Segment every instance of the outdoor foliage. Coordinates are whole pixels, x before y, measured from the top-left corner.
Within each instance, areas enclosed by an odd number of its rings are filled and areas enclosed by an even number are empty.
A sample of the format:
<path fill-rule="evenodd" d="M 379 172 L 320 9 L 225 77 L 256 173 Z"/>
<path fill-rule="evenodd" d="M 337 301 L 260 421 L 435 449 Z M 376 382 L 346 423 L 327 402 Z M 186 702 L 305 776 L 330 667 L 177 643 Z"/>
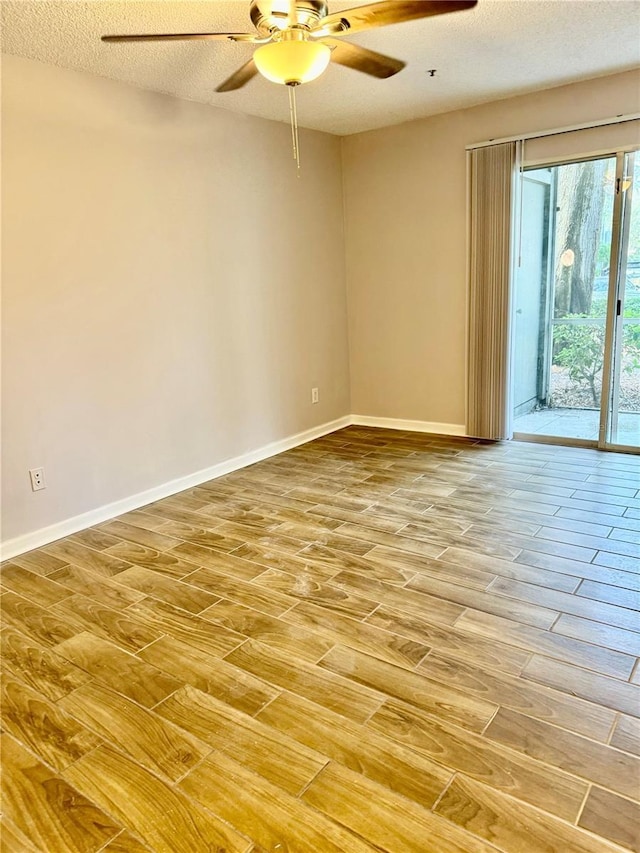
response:
<path fill-rule="evenodd" d="M 598 322 L 583 325 L 563 324 L 556 326 L 554 334 L 554 353 L 553 364 L 566 368 L 572 381 L 587 386 L 591 392 L 594 407 L 599 407 L 599 390 L 601 383 L 600 376 L 603 366 L 605 324 L 602 306 L 594 305 L 590 314 L 572 314 L 562 319 L 598 318 Z M 640 319 L 639 322 L 626 324 L 623 328 L 623 351 L 622 370 L 628 374 L 640 368 Z M 624 312 L 625 317 L 640 318 L 640 294 L 627 299 Z"/>

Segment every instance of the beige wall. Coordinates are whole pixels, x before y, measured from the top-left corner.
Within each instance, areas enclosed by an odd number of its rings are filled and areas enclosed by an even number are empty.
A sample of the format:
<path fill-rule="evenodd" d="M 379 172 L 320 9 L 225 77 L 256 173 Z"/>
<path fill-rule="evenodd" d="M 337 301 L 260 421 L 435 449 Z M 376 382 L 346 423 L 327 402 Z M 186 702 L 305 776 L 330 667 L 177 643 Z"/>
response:
<path fill-rule="evenodd" d="M 3 57 L 3 431 L 3 540 L 10 539 L 159 485 L 349 413 L 349 387 L 339 138 L 302 131 L 303 177 L 298 181 L 291 156 L 289 127 L 132 88 L 116 82 L 13 57 Z M 28 468 L 45 466 L 48 489 L 35 494 L 29 489 Z M 320 388 L 320 404 L 310 405 L 310 387 Z"/>
<path fill-rule="evenodd" d="M 3 223 L 2 540 L 11 539 L 166 483 L 349 413 L 453 425 L 464 423 L 465 331 L 465 145 L 490 138 L 535 131 L 640 110 L 640 75 L 630 73 L 550 90 L 343 139 L 302 131 L 303 177 L 297 180 L 290 154 L 289 127 L 127 87 L 116 82 L 13 57 L 3 57 Z M 33 494 L 26 471 L 45 466 L 48 489 Z M 320 405 L 310 406 L 310 387 L 320 387 Z"/>
<path fill-rule="evenodd" d="M 488 104 L 390 128 L 348 137 L 343 140 L 343 169 L 345 180 L 346 244 L 353 414 L 452 424 L 465 424 L 466 182 L 465 145 L 494 138 L 555 128 L 640 111 L 640 73 L 629 72 Z"/>

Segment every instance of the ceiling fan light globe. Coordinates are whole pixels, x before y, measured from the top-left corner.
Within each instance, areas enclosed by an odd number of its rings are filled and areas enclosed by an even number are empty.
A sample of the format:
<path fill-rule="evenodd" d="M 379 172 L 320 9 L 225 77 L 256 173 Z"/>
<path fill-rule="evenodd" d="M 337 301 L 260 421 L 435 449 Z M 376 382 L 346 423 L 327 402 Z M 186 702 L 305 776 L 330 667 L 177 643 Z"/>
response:
<path fill-rule="evenodd" d="M 254 52 L 253 58 L 259 71 L 264 77 L 273 82 L 282 84 L 295 85 L 308 82 L 317 78 L 325 71 L 330 61 L 331 51 L 328 46 L 319 42 L 299 41 L 281 41 L 267 44 L 260 47 Z"/>

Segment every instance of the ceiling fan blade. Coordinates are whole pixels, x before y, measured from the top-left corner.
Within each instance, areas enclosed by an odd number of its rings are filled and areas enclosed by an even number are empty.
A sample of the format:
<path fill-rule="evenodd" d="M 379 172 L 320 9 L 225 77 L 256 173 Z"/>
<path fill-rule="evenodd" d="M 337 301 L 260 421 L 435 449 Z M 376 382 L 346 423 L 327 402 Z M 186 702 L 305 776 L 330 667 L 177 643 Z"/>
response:
<path fill-rule="evenodd" d="M 221 93 L 236 90 L 240 88 L 250 81 L 258 72 L 258 70 L 253 59 L 251 59 L 238 69 L 228 78 L 221 84 L 217 87 L 215 91 Z"/>
<path fill-rule="evenodd" d="M 332 49 L 331 61 L 378 78 L 383 79 L 393 76 L 405 67 L 406 63 L 400 60 L 375 52 L 352 43 L 330 39 L 326 39 L 322 41 Z"/>
<path fill-rule="evenodd" d="M 262 39 L 257 34 L 245 33 L 177 33 L 175 34 L 144 34 L 122 35 L 114 35 L 102 36 L 101 41 L 111 43 L 134 42 L 167 41 L 192 40 L 227 40 L 237 42 L 257 42 L 269 39 Z"/>
<path fill-rule="evenodd" d="M 477 0 L 382 0 L 382 2 L 373 3 L 328 15 L 320 20 L 313 33 L 324 32 L 328 35 L 335 36 L 350 34 L 373 28 L 430 16 L 434 16 L 473 8 L 477 4 Z"/>

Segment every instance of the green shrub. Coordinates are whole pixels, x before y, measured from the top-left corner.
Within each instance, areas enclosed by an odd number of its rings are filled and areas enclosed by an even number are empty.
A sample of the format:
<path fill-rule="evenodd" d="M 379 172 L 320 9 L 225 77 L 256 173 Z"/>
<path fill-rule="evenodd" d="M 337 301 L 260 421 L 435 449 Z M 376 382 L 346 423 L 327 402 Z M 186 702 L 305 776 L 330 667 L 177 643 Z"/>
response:
<path fill-rule="evenodd" d="M 570 379 L 580 385 L 586 384 L 590 390 L 595 408 L 599 406 L 598 378 L 603 366 L 604 342 L 604 322 L 600 324 L 579 325 L 565 324 L 556 326 L 554 330 L 554 364 L 567 368 Z M 582 318 L 587 315 L 569 315 L 566 319 Z"/>
<path fill-rule="evenodd" d="M 585 325 L 559 324 L 554 328 L 553 353 L 553 364 L 566 368 L 571 380 L 580 385 L 586 385 L 591 393 L 594 406 L 599 407 L 599 390 L 601 386 L 599 379 L 603 366 L 604 354 L 605 323 L 602 310 L 594 305 L 590 314 L 574 314 L 562 319 L 570 319 L 600 318 L 602 322 Z M 629 374 L 640 367 L 640 320 L 636 323 L 628 323 L 623 328 L 623 352 L 622 369 Z M 624 317 L 640 318 L 640 295 L 626 299 Z"/>

